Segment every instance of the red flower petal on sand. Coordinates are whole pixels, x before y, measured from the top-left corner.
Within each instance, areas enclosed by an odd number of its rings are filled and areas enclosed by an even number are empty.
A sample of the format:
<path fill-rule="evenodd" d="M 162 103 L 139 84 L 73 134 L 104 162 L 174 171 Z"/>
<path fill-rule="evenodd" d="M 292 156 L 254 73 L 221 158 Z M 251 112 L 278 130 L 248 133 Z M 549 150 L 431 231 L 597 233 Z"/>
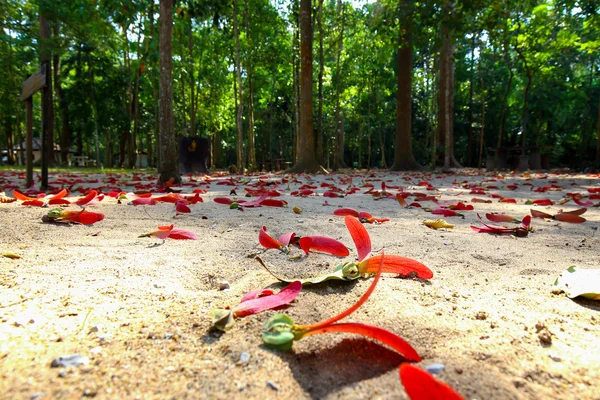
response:
<path fill-rule="evenodd" d="M 372 247 L 370 237 L 366 229 L 359 220 L 352 216 L 345 216 L 345 222 L 346 226 L 351 236 L 357 250 L 359 262 L 360 261 L 364 260 L 371 252 Z"/>
<path fill-rule="evenodd" d="M 173 194 L 170 194 L 162 196 L 155 198 L 156 202 L 173 203 L 174 204 L 181 200 L 181 196 Z"/>
<path fill-rule="evenodd" d="M 293 232 L 289 232 L 287 233 L 282 235 L 278 238 L 278 242 L 283 246 L 289 246 L 290 242 L 292 242 L 295 236 L 295 233 Z"/>
<path fill-rule="evenodd" d="M 48 204 L 51 205 L 70 205 L 71 203 L 71 202 L 63 198 L 57 198 L 53 197 L 53 198 L 49 200 Z"/>
<path fill-rule="evenodd" d="M 268 248 L 272 248 L 279 249 L 284 246 L 280 242 L 269 235 L 266 231 L 266 227 L 264 226 L 263 226 L 259 233 L 259 242 L 263 247 Z"/>
<path fill-rule="evenodd" d="M 503 203 L 515 203 L 516 205 L 516 200 L 513 198 L 501 198 L 499 201 Z"/>
<path fill-rule="evenodd" d="M 276 292 L 270 289 L 257 289 L 259 290 L 254 290 L 246 293 L 239 302 L 241 303 L 258 298 L 272 295 Z"/>
<path fill-rule="evenodd" d="M 164 239 L 168 238 L 174 226 L 172 223 L 170 226 L 159 226 L 157 231 L 151 232 L 144 234 L 143 234 L 138 237 L 151 237 L 151 236 L 155 237 L 159 239 Z"/>
<path fill-rule="evenodd" d="M 37 198 L 31 197 L 26 195 L 19 191 L 20 190 L 15 189 L 13 192 L 13 196 L 19 200 L 24 201 L 30 201 L 37 200 Z"/>
<path fill-rule="evenodd" d="M 177 228 L 173 228 L 169 233 L 168 238 L 179 240 L 196 240 L 198 239 L 195 233 L 191 231 L 184 229 Z"/>
<path fill-rule="evenodd" d="M 416 367 L 409 363 L 401 363 L 399 370 L 399 375 L 406 392 L 411 400 L 462 400 L 463 398 L 458 394 L 448 385 L 435 379 L 432 375 Z"/>
<path fill-rule="evenodd" d="M 373 219 L 373 215 L 367 212 L 362 211 L 360 212 L 359 211 L 358 219 L 360 220 L 364 220 L 362 219 L 369 221 L 367 220 Z"/>
<path fill-rule="evenodd" d="M 584 202 L 579 200 L 575 198 L 573 199 L 576 204 L 583 207 L 588 207 L 593 206 L 594 203 L 591 201 L 586 201 Z"/>
<path fill-rule="evenodd" d="M 299 244 L 303 251 L 308 255 L 310 250 L 321 252 L 341 257 L 349 255 L 349 249 L 340 242 L 332 238 L 323 236 L 306 236 L 308 237 L 303 237 L 299 240 Z"/>
<path fill-rule="evenodd" d="M 432 214 L 441 215 L 445 216 L 443 217 L 459 216 L 460 214 L 453 210 L 445 209 L 443 209 L 439 208 L 441 209 L 436 209 L 431 211 Z"/>
<path fill-rule="evenodd" d="M 175 203 L 176 211 L 179 213 L 190 213 L 191 211 L 189 207 L 187 205 L 187 201 L 185 200 L 181 200 Z"/>
<path fill-rule="evenodd" d="M 396 193 L 396 198 L 401 207 L 407 208 L 407 204 L 404 195 L 400 193 L 398 193 L 397 195 Z"/>
<path fill-rule="evenodd" d="M 423 279 L 431 279 L 433 276 L 433 272 L 425 265 L 415 260 L 405 257 L 394 255 L 384 255 L 383 262 L 382 273 L 391 273 L 406 276 L 416 272 L 418 278 Z M 382 254 L 377 256 L 371 257 L 359 263 L 359 269 L 361 273 L 375 273 L 377 270 L 381 261 Z"/>
<path fill-rule="evenodd" d="M 350 208 L 340 208 L 335 210 L 334 210 L 333 214 L 337 216 L 348 216 L 358 217 L 359 213 L 357 210 Z"/>
<path fill-rule="evenodd" d="M 531 216 L 527 215 L 522 219 L 521 223 L 523 228 L 527 230 L 530 227 L 531 223 Z"/>
<path fill-rule="evenodd" d="M 547 218 L 552 219 L 553 217 L 553 216 L 547 213 L 540 211 L 532 209 L 530 211 L 532 217 L 537 218 Z"/>
<path fill-rule="evenodd" d="M 43 207 L 44 206 L 44 202 L 40 200 L 25 200 L 27 201 L 23 201 L 22 205 L 25 206 Z"/>
<path fill-rule="evenodd" d="M 486 218 L 491 221 L 496 223 L 507 222 L 507 223 L 518 222 L 515 218 L 509 215 L 505 214 L 498 214 L 486 213 Z"/>
<path fill-rule="evenodd" d="M 104 215 L 100 213 L 91 212 L 85 211 L 81 211 L 83 212 L 78 213 L 76 217 L 72 219 L 71 220 L 71 221 L 76 222 L 78 222 L 85 225 L 91 225 L 95 223 L 104 219 Z"/>
<path fill-rule="evenodd" d="M 562 214 L 580 215 L 584 214 L 587 210 L 588 209 L 584 207 L 579 209 L 568 211 L 563 211 Z"/>
<path fill-rule="evenodd" d="M 229 205 L 233 203 L 234 202 L 232 199 L 224 197 L 216 197 L 218 198 L 214 198 L 214 202 L 219 203 L 217 204 L 222 204 Z"/>
<path fill-rule="evenodd" d="M 532 203 L 536 205 L 543 206 L 547 206 L 555 204 L 552 201 L 548 199 L 537 199 L 539 200 L 534 200 Z"/>
<path fill-rule="evenodd" d="M 287 205 L 288 204 L 287 201 L 279 199 L 264 199 L 260 204 L 261 206 L 278 207 L 283 207 Z"/>
<path fill-rule="evenodd" d="M 81 198 L 76 201 L 75 202 L 76 205 L 82 206 L 87 204 L 95 198 L 97 194 L 97 191 L 92 189 L 87 194 L 87 195 L 82 198 Z"/>
<path fill-rule="evenodd" d="M 554 219 L 559 221 L 573 223 L 581 223 L 586 222 L 586 219 L 578 215 L 575 215 L 567 213 L 560 213 L 556 215 L 555 214 Z"/>
<path fill-rule="evenodd" d="M 294 281 L 276 294 L 268 296 L 256 298 L 252 300 L 243 301 L 232 309 L 235 317 L 242 317 L 254 314 L 263 311 L 279 307 L 287 304 L 293 301 L 301 291 L 302 285 L 300 281 Z"/>
<path fill-rule="evenodd" d="M 142 205 L 155 205 L 158 203 L 157 202 L 154 198 L 150 197 L 140 197 L 131 201 L 131 204 L 135 206 Z"/>
<path fill-rule="evenodd" d="M 63 198 L 69 194 L 69 191 L 65 188 L 62 189 L 62 190 L 57 193 L 53 196 L 52 195 L 51 201 L 54 200 L 62 199 Z"/>

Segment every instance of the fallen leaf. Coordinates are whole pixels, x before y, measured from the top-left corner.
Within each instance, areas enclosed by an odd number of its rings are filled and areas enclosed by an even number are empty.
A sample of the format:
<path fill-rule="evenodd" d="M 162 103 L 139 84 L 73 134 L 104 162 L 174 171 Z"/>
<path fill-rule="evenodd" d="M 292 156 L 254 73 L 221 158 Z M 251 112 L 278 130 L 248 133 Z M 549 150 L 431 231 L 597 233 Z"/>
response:
<path fill-rule="evenodd" d="M 434 220 L 427 220 L 423 221 L 423 224 L 430 228 L 434 229 L 449 228 L 454 228 L 454 225 L 449 224 L 448 222 L 443 219 L 438 219 Z"/>
<path fill-rule="evenodd" d="M 564 291 L 570 299 L 580 296 L 593 300 L 600 300 L 600 269 L 579 269 L 575 266 L 571 266 L 561 273 L 554 283 L 555 287 Z"/>

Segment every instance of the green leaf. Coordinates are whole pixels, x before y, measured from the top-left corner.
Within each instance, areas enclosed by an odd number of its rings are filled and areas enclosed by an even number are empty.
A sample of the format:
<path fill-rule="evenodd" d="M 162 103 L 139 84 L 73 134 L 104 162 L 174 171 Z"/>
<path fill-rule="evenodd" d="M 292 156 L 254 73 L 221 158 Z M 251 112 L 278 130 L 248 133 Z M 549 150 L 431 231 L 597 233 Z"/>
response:
<path fill-rule="evenodd" d="M 555 287 L 564 291 L 570 299 L 579 296 L 594 300 L 600 300 L 600 269 L 578 269 L 574 266 L 571 266 L 558 277 L 554 283 Z"/>
<path fill-rule="evenodd" d="M 284 314 L 278 314 L 268 319 L 263 328 L 263 341 L 268 348 L 279 350 L 288 350 L 292 347 L 295 336 L 293 329 L 294 324 L 290 317 Z"/>

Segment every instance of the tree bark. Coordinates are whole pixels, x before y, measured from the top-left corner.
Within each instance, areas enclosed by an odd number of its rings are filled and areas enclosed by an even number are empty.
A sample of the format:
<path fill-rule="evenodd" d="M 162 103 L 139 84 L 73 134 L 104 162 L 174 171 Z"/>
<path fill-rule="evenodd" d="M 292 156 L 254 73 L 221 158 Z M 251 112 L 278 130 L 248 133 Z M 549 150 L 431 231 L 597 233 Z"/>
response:
<path fill-rule="evenodd" d="M 300 90 L 300 130 L 298 135 L 299 151 L 296 161 L 293 167 L 285 172 L 306 172 L 310 173 L 319 171 L 320 167 L 315 157 L 315 145 L 313 129 L 312 67 L 312 45 L 313 35 L 311 17 L 311 0 L 301 0 L 300 5 L 301 67 Z"/>
<path fill-rule="evenodd" d="M 71 139 L 72 133 L 69 124 L 69 114 L 68 105 L 64 97 L 61 75 L 60 58 L 58 54 L 53 54 L 53 61 L 54 87 L 61 114 L 61 133 L 60 137 L 61 157 L 61 161 L 62 165 L 67 165 L 69 154 L 69 148 L 71 144 Z M 59 33 L 58 25 L 55 25 L 53 29 L 53 33 L 55 37 L 58 37 Z"/>
<path fill-rule="evenodd" d="M 238 0 L 234 0 L 233 17 L 233 34 L 235 38 L 235 65 L 237 86 L 238 106 L 236 109 L 236 129 L 237 133 L 236 138 L 236 160 L 237 170 L 239 173 L 243 173 L 244 164 L 243 153 L 243 124 L 242 120 L 243 110 L 243 90 L 241 76 L 240 47 L 239 35 L 237 18 L 238 16 Z"/>
<path fill-rule="evenodd" d="M 39 18 L 40 36 L 39 50 L 41 67 L 45 68 L 46 74 L 46 82 L 47 86 L 42 89 L 42 126 L 41 139 L 42 147 L 41 180 L 40 187 L 43 191 L 48 188 L 48 166 L 54 164 L 53 117 L 52 75 L 51 58 L 51 54 L 47 44 L 51 38 L 51 30 L 48 22 L 40 10 Z"/>
<path fill-rule="evenodd" d="M 405 0 L 400 7 L 400 17 L 401 25 L 399 29 L 397 91 L 396 124 L 396 128 L 394 152 L 394 163 L 389 169 L 393 171 L 414 170 L 422 167 L 415 161 L 412 150 L 412 92 L 412 0 Z"/>
<path fill-rule="evenodd" d="M 472 167 L 473 139 L 473 113 L 474 81 L 475 59 L 474 52 L 476 44 L 476 38 L 474 33 L 472 37 L 471 50 L 471 63 L 470 67 L 469 88 L 469 116 L 468 129 L 467 160 L 466 167 Z"/>
<path fill-rule="evenodd" d="M 190 135 L 195 136 L 196 134 L 196 110 L 195 81 L 194 63 L 193 54 L 194 56 L 193 47 L 193 19 L 190 18 L 190 27 L 188 35 L 189 72 L 190 78 Z"/>
<path fill-rule="evenodd" d="M 598 111 L 597 132 L 597 142 L 596 153 L 595 164 L 597 168 L 600 168 L 600 104 L 599 102 Z"/>
<path fill-rule="evenodd" d="M 481 46 L 480 51 L 479 57 L 478 68 L 481 91 L 481 125 L 479 141 L 479 155 L 477 168 L 482 168 L 482 162 L 484 145 L 485 133 L 485 89 L 482 68 L 481 68 L 483 53 L 483 46 Z"/>
<path fill-rule="evenodd" d="M 249 45 L 247 64 L 248 94 L 248 111 L 249 115 L 248 128 L 248 167 L 251 172 L 256 171 L 257 167 L 255 151 L 254 113 L 253 94 L 253 66 L 252 53 L 251 32 L 249 22 L 250 18 L 249 15 L 248 4 L 249 0 L 246 0 L 245 5 L 245 19 L 246 35 Z"/>
<path fill-rule="evenodd" d="M 338 0 L 337 4 L 339 25 L 338 49 L 336 60 L 336 97 L 335 118 L 336 130 L 334 152 L 334 159 L 333 168 L 336 170 L 346 167 L 344 160 L 344 126 L 340 101 L 340 99 L 342 88 L 342 74 L 340 66 L 341 56 L 343 51 L 344 17 L 344 9 L 342 1 Z"/>
<path fill-rule="evenodd" d="M 323 9 L 323 0 L 318 0 L 318 19 L 319 41 L 319 61 L 318 84 L 318 101 L 317 124 L 316 153 L 317 161 L 322 165 L 324 160 L 323 141 L 323 86 L 324 64 L 323 35 L 322 17 Z"/>
<path fill-rule="evenodd" d="M 180 183 L 181 179 L 178 169 L 178 153 L 177 142 L 174 130 L 174 126 L 172 102 L 173 95 L 172 80 L 172 50 L 173 0 L 160 0 L 160 22 L 159 39 L 160 95 L 159 122 L 160 120 L 160 136 L 159 151 L 161 155 L 159 170 L 159 182 L 163 184 L 168 182 L 172 179 L 174 183 Z"/>

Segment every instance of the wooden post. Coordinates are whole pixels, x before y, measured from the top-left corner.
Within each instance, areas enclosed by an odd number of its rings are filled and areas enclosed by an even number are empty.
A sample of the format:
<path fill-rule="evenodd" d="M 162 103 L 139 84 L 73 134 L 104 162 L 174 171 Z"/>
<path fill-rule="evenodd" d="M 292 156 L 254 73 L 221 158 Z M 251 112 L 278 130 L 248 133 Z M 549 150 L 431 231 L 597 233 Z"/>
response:
<path fill-rule="evenodd" d="M 33 183 L 33 155 L 32 146 L 33 132 L 32 128 L 33 108 L 33 102 L 31 97 L 26 99 L 26 172 L 26 187 L 29 188 Z"/>

